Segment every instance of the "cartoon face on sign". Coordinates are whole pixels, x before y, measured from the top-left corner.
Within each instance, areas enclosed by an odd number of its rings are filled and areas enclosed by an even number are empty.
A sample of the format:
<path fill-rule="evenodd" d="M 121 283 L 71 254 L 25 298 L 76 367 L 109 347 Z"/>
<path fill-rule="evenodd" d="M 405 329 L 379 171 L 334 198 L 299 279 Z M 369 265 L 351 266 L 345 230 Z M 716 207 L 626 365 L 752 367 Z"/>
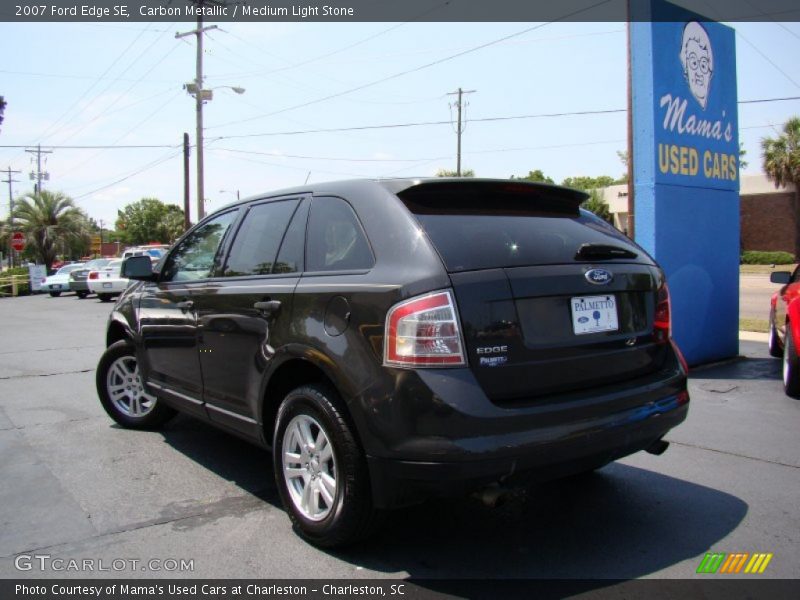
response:
<path fill-rule="evenodd" d="M 709 36 L 700 23 L 693 21 L 686 24 L 683 32 L 680 56 L 684 74 L 692 94 L 702 108 L 706 108 L 714 66 L 713 52 Z"/>

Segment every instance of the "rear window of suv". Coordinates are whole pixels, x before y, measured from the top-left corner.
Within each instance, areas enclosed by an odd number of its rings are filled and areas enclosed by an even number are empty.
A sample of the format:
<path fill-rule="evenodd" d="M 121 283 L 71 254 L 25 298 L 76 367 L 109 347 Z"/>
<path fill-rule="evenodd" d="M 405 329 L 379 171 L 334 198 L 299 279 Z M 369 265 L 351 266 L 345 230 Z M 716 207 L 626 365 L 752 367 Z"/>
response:
<path fill-rule="evenodd" d="M 586 244 L 623 248 L 635 255 L 642 252 L 620 232 L 593 215 L 578 209 L 582 194 L 568 190 L 529 187 L 524 185 L 456 185 L 439 184 L 405 190 L 398 195 L 423 228 L 442 258 L 448 271 L 453 272 L 505 267 L 573 263 L 582 246 Z"/>

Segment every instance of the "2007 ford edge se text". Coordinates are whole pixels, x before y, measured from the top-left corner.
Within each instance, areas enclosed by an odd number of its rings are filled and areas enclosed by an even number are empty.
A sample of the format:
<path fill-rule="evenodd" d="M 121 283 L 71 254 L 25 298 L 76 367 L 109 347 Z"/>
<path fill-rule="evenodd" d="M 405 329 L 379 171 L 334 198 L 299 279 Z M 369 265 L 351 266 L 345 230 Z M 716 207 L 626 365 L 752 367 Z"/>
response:
<path fill-rule="evenodd" d="M 185 234 L 154 269 L 148 256 L 127 258 L 122 275 L 137 280 L 119 299 L 108 322 L 107 347 L 96 372 L 101 403 L 112 418 L 124 427 L 154 429 L 181 410 L 272 450 L 280 496 L 297 531 L 314 544 L 333 547 L 365 537 L 386 510 L 437 495 L 464 494 L 501 482 L 548 479 L 589 471 L 639 450 L 661 453 L 667 445 L 662 436 L 687 417 L 687 368 L 671 337 L 670 300 L 664 273 L 639 246 L 597 217 L 578 207 L 587 195 L 564 187 L 500 180 L 409 179 L 335 182 L 279 191 L 238 202 L 212 214 Z"/>

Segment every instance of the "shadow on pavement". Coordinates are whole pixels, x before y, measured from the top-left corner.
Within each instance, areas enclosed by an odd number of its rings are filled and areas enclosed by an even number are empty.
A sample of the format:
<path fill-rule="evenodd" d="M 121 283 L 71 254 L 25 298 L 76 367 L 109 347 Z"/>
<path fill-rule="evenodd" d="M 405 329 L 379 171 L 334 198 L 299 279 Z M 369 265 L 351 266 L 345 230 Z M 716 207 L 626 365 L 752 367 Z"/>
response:
<path fill-rule="evenodd" d="M 278 508 L 283 508 L 275 485 L 270 452 L 190 417 L 179 415 L 160 432 L 166 443 L 220 477 L 235 484 L 243 490 Z"/>
<path fill-rule="evenodd" d="M 552 578 L 623 579 L 642 577 L 703 553 L 731 533 L 746 515 L 748 507 L 740 498 L 703 486 L 631 466 L 612 464 L 593 474 L 517 489 L 499 508 L 488 508 L 474 498 L 443 499 L 390 513 L 386 526 L 373 538 L 349 549 L 329 554 L 356 566 L 386 573 L 408 572 L 412 578 Z M 179 417 L 162 433 L 166 442 L 207 469 L 274 506 L 281 506 L 274 483 L 270 453 L 187 417 Z"/>
<path fill-rule="evenodd" d="M 542 484 L 522 490 L 501 507 L 490 510 L 475 500 L 437 501 L 394 514 L 389 526 L 374 540 L 360 548 L 337 554 L 340 558 L 371 569 L 392 572 L 405 569 L 414 578 L 462 577 L 495 578 L 582 578 L 593 579 L 642 577 L 702 553 L 734 530 L 747 513 L 748 506 L 738 498 L 716 490 L 630 466 L 614 464 L 592 475 Z"/>
<path fill-rule="evenodd" d="M 779 358 L 742 357 L 733 361 L 709 366 L 702 366 L 691 370 L 690 379 L 712 379 L 717 380 L 721 379 L 740 380 L 771 380 L 780 381 L 782 377 L 782 364 Z"/>

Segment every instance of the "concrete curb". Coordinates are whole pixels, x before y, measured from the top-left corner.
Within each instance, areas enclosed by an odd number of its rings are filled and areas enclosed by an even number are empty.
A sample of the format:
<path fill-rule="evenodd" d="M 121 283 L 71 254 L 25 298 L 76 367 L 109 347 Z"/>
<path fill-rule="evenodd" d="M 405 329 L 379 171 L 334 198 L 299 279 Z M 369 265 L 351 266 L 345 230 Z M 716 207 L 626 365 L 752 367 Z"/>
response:
<path fill-rule="evenodd" d="M 743 341 L 752 341 L 768 343 L 769 337 L 767 333 L 754 332 L 746 331 L 739 331 L 739 339 Z"/>

